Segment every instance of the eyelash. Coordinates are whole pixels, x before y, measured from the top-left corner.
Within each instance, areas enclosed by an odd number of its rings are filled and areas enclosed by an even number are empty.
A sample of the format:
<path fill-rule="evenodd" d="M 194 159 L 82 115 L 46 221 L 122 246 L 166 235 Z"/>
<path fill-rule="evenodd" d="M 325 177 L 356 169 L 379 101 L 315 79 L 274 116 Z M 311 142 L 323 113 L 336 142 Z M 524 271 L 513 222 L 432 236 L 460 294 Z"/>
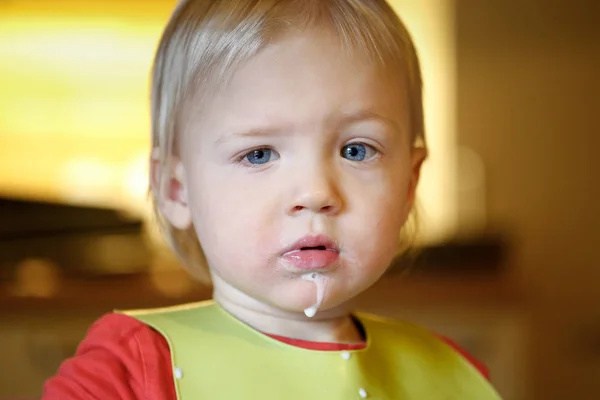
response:
<path fill-rule="evenodd" d="M 247 157 L 251 155 L 254 152 L 261 150 L 265 151 L 269 151 L 275 154 L 279 157 L 279 155 L 275 149 L 271 147 L 267 146 L 260 146 L 253 149 L 248 150 L 234 159 L 236 164 L 252 168 L 260 168 L 267 164 L 271 161 L 270 159 L 262 164 L 253 164 L 246 161 Z M 357 141 L 355 142 L 350 142 L 343 145 L 339 152 L 340 156 L 344 148 L 355 145 L 361 145 L 366 147 L 372 150 L 375 154 L 369 159 L 362 161 L 355 161 L 361 163 L 366 163 L 371 162 L 378 158 L 381 154 L 381 151 L 374 146 L 364 142 Z M 347 161 L 353 161 L 352 159 Z"/>
<path fill-rule="evenodd" d="M 373 153 L 374 153 L 372 157 L 361 161 L 357 161 L 355 162 L 362 163 L 368 163 L 373 161 L 377 159 L 382 153 L 374 146 L 370 144 L 364 142 L 358 141 L 354 142 L 349 142 L 342 146 L 342 149 L 340 149 L 340 155 L 344 148 L 345 148 L 349 146 L 354 146 L 359 145 L 363 146 L 367 148 L 367 152 L 369 148 Z M 354 161 L 356 160 L 347 160 L 350 161 Z"/>
<path fill-rule="evenodd" d="M 254 152 L 259 150 L 270 151 L 276 154 L 278 154 L 276 150 L 271 147 L 267 146 L 261 146 L 248 150 L 243 153 L 235 158 L 235 164 L 243 166 L 253 168 L 261 168 L 270 161 L 268 161 L 264 164 L 253 164 L 246 161 L 246 158 Z"/>

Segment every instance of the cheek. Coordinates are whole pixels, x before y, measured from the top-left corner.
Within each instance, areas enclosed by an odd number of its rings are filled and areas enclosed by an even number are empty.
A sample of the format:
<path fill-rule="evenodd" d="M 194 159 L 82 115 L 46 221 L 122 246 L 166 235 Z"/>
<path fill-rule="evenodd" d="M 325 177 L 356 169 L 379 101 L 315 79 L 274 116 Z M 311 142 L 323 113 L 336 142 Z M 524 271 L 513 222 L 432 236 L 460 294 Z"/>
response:
<path fill-rule="evenodd" d="M 362 232 L 359 236 L 369 239 L 358 242 L 362 252 L 374 258 L 388 259 L 397 253 L 399 245 L 400 232 L 407 219 L 409 209 L 407 196 L 409 180 L 409 173 L 390 173 L 370 186 L 366 196 L 361 196 L 360 200 L 362 204 L 356 204 L 357 209 L 362 209 L 359 223 L 353 222 L 362 228 L 356 232 Z"/>
<path fill-rule="evenodd" d="M 372 252 L 390 253 L 395 253 L 399 245 L 400 232 L 406 220 L 407 214 L 402 210 L 406 209 L 400 203 L 392 200 L 402 200 L 397 196 L 387 196 L 380 199 L 378 206 L 374 211 L 369 218 L 369 230 L 372 236 L 372 240 L 368 241 Z"/>
<path fill-rule="evenodd" d="M 198 175 L 194 177 L 192 188 L 188 190 L 193 221 L 201 244 L 205 247 L 208 257 L 213 259 L 217 256 L 227 258 L 231 263 L 236 259 L 244 259 L 251 251 L 263 253 L 268 250 L 268 244 L 272 243 L 272 239 L 278 230 L 276 223 L 277 219 L 273 215 L 278 208 L 274 204 L 270 204 L 272 196 L 264 193 L 251 184 L 239 184 L 216 174 Z"/>

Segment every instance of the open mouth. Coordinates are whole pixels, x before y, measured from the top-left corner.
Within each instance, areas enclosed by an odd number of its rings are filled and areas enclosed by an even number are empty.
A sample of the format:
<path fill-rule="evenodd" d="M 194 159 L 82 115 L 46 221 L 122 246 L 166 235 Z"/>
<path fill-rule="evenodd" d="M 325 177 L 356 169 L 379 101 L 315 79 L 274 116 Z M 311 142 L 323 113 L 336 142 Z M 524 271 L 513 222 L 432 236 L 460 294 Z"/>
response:
<path fill-rule="evenodd" d="M 299 240 L 294 244 L 286 249 L 282 254 L 282 258 L 289 264 L 299 269 L 326 269 L 333 265 L 339 257 L 339 252 L 337 244 L 331 239 L 325 236 L 308 236 Z"/>
<path fill-rule="evenodd" d="M 318 235 L 316 236 L 306 236 L 298 240 L 290 246 L 285 249 L 282 254 L 288 253 L 294 251 L 325 251 L 325 250 L 338 252 L 338 246 L 335 241 L 328 237 L 324 235 Z"/>
<path fill-rule="evenodd" d="M 327 250 L 327 248 L 325 246 L 321 245 L 322 246 L 305 247 L 300 248 L 301 251 L 308 250 Z"/>

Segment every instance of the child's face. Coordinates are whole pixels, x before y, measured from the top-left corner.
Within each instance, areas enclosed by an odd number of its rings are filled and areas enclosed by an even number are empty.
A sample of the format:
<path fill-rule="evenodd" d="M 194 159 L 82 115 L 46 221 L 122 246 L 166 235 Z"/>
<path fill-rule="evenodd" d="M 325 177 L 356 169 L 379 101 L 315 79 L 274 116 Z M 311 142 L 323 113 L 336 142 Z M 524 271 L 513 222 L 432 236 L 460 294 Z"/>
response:
<path fill-rule="evenodd" d="M 334 37 L 305 34 L 283 39 L 264 50 L 237 71 L 229 85 L 208 101 L 186 129 L 181 155 L 184 169 L 189 212 L 221 295 L 240 292 L 269 306 L 300 312 L 316 301 L 316 285 L 300 277 L 314 268 L 328 278 L 323 309 L 340 306 L 374 283 L 383 274 L 397 250 L 400 230 L 409 213 L 424 151 L 412 150 L 405 94 L 398 80 L 383 75 L 365 60 L 348 61 Z M 321 234 L 330 239 L 329 249 L 283 255 L 298 239 Z"/>

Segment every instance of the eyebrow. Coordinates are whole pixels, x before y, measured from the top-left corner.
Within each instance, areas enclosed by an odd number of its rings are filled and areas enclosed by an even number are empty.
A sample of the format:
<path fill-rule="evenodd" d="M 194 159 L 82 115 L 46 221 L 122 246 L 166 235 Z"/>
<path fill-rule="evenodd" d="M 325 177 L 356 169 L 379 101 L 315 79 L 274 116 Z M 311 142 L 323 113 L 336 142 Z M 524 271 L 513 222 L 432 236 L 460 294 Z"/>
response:
<path fill-rule="evenodd" d="M 400 131 L 398 124 L 394 121 L 377 113 L 370 109 L 363 109 L 358 111 L 342 113 L 328 118 L 327 125 L 335 127 L 337 129 L 359 122 L 372 120 L 382 122 L 395 130 Z M 266 127 L 262 128 L 255 128 L 244 131 L 223 134 L 213 142 L 218 145 L 228 142 L 237 138 L 262 138 L 278 136 L 282 135 L 285 130 L 281 128 L 273 127 Z"/>
<path fill-rule="evenodd" d="M 282 129 L 270 127 L 266 127 L 264 128 L 256 128 L 244 131 L 237 132 L 231 133 L 226 133 L 217 138 L 214 142 L 217 145 L 219 145 L 233 140 L 237 138 L 249 138 L 253 137 L 257 138 L 261 138 L 277 136 L 281 135 L 284 131 Z"/>
<path fill-rule="evenodd" d="M 397 130 L 401 130 L 398 125 L 394 120 L 383 116 L 379 114 L 371 109 L 363 109 L 357 111 L 342 113 L 340 117 L 333 118 L 333 125 L 337 127 L 341 127 L 353 124 L 353 123 L 367 121 L 371 120 L 378 121 L 382 122 L 392 127 Z"/>

